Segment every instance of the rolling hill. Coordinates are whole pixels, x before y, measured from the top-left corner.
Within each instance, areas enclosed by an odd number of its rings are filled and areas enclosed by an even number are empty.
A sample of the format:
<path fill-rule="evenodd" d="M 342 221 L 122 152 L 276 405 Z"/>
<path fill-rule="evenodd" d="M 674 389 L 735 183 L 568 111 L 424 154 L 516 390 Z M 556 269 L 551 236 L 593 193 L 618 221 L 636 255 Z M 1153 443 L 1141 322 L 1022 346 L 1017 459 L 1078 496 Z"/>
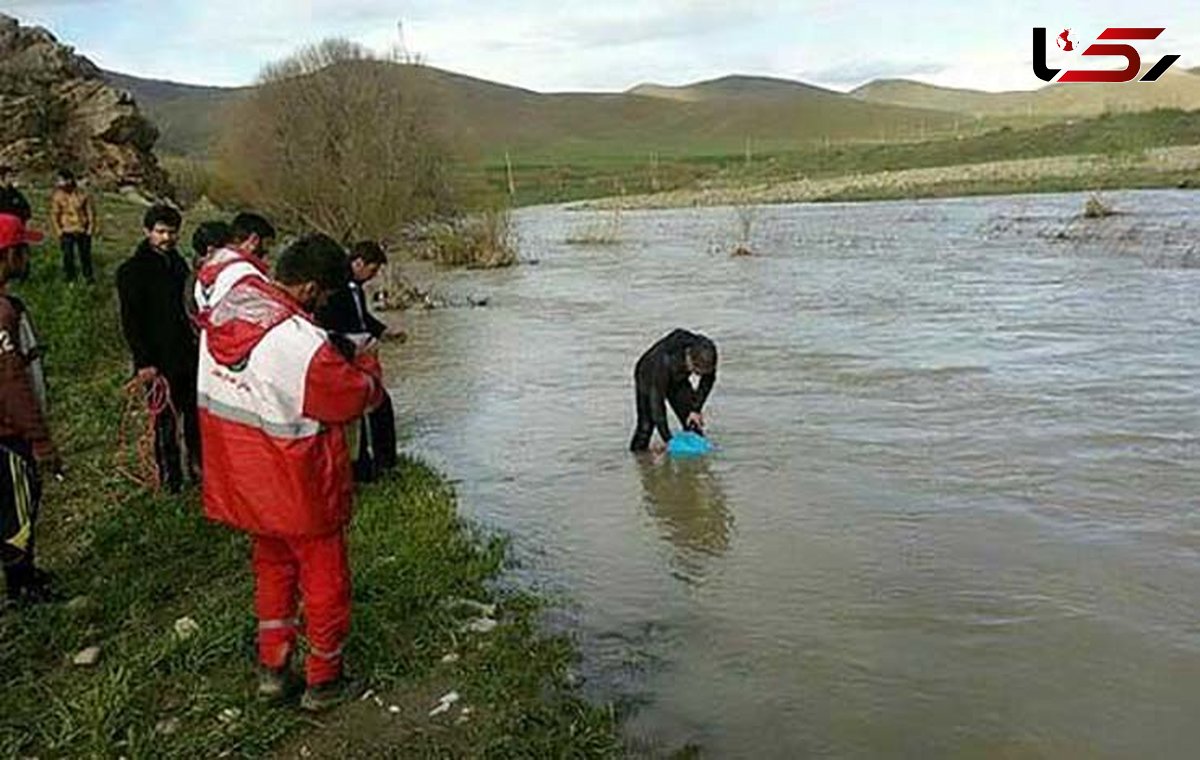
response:
<path fill-rule="evenodd" d="M 1200 110 L 1200 73 L 1196 70 L 1172 70 L 1155 83 L 1145 83 L 1066 85 L 1049 85 L 1033 91 L 986 92 L 967 89 L 947 88 L 904 79 L 876 80 L 853 90 L 850 95 L 871 103 L 955 112 L 978 117 L 1025 117 L 1043 121 L 1063 118 L 1095 116 L 1104 113 L 1124 113 L 1166 108 L 1185 110 Z"/>
<path fill-rule="evenodd" d="M 1067 119 L 1165 108 L 1200 109 L 1200 70 L 1172 70 L 1156 84 L 1049 86 L 1033 91 L 990 92 L 942 87 L 904 79 L 875 80 L 846 94 L 791 80 L 765 77 L 732 76 L 680 86 L 643 83 L 623 93 L 541 93 L 429 67 L 393 64 L 396 85 L 419 94 L 453 144 L 468 154 L 495 160 L 507 151 L 520 162 L 618 159 L 651 154 L 703 156 L 741 153 L 749 142 L 755 152 L 787 151 L 827 142 L 873 142 L 929 138 L 954 133 L 973 133 L 1002 124 L 1031 126 Z M 202 87 L 107 73 L 110 83 L 131 92 L 162 133 L 158 149 L 167 154 L 201 157 L 209 154 L 226 106 L 249 92 L 249 88 Z"/>
<path fill-rule="evenodd" d="M 761 101 L 792 98 L 843 99 L 845 94 L 797 81 L 777 78 L 732 75 L 724 77 L 681 86 L 671 86 L 649 83 L 638 85 L 628 90 L 627 94 L 687 102 L 705 102 L 724 99 L 747 101 Z"/>
<path fill-rule="evenodd" d="M 786 149 L 824 141 L 869 141 L 918 137 L 950 129 L 955 117 L 944 112 L 873 102 L 796 82 L 734 76 L 682 88 L 658 88 L 691 92 L 688 97 L 665 97 L 648 89 L 621 93 L 539 93 L 424 66 L 394 65 L 395 86 L 409 88 L 426 102 L 457 146 L 490 158 L 508 151 L 525 161 L 577 157 L 601 158 L 659 153 L 680 155 L 741 153 L 748 139 L 756 151 Z M 200 156 L 209 152 L 223 108 L 248 90 L 199 87 L 109 73 L 109 81 L 130 92 L 163 132 L 159 148 L 167 153 Z"/>

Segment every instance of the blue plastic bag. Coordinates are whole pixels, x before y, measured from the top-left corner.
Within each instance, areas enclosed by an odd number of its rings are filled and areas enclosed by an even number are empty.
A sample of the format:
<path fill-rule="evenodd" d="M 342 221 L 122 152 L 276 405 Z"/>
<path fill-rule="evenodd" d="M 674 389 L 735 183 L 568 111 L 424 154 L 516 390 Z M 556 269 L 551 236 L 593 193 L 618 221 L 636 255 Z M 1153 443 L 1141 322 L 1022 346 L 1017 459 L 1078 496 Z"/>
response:
<path fill-rule="evenodd" d="M 677 457 L 696 457 L 710 453 L 714 447 L 706 437 L 691 431 L 682 431 L 672 436 L 667 447 L 667 452 L 671 455 Z"/>

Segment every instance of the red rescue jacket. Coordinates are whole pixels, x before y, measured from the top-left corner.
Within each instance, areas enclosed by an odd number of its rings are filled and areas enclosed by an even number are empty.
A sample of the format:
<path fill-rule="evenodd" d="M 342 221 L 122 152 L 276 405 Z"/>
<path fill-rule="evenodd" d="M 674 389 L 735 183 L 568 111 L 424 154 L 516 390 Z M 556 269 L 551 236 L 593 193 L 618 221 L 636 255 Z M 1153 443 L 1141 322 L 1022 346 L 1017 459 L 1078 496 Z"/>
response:
<path fill-rule="evenodd" d="M 203 499 L 207 517 L 257 535 L 282 536 L 320 536 L 341 529 L 350 518 L 353 487 L 350 462 L 343 428 L 382 401 L 383 389 L 378 359 L 366 355 L 349 362 L 334 349 L 327 336 L 287 293 L 259 277 L 243 277 L 217 302 L 203 320 L 198 381 L 198 401 L 203 450 Z"/>

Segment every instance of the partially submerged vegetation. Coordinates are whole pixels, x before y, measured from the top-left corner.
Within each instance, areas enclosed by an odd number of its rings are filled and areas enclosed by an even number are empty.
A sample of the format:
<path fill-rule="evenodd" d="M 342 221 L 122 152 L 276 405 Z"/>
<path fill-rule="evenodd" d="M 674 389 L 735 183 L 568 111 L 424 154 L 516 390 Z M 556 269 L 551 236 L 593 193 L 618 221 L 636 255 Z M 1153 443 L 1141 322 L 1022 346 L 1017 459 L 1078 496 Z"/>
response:
<path fill-rule="evenodd" d="M 588 220 L 581 223 L 572 230 L 566 239 L 566 243 L 571 245 L 594 246 L 607 246 L 618 245 L 622 239 L 622 217 L 623 209 L 621 204 L 615 204 L 607 213 L 595 215 Z"/>
<path fill-rule="evenodd" d="M 754 227 L 759 215 L 759 208 L 743 196 L 735 196 L 733 208 L 736 221 L 737 233 L 736 242 L 732 250 L 732 255 L 740 257 L 753 255 L 752 240 Z"/>
<path fill-rule="evenodd" d="M 1102 199 L 1098 193 L 1091 193 L 1086 201 L 1083 213 L 1084 218 L 1094 219 L 1104 218 L 1118 213 Z"/>
<path fill-rule="evenodd" d="M 510 209 L 498 206 L 475 214 L 409 226 L 392 247 L 411 258 L 448 266 L 486 269 L 512 266 L 518 262 L 518 247 Z"/>
<path fill-rule="evenodd" d="M 330 756 L 610 757 L 620 753 L 614 711 L 584 702 L 573 687 L 574 650 L 568 640 L 539 634 L 536 624 L 540 601 L 519 590 L 499 590 L 496 582 L 505 562 L 505 543 L 466 524 L 456 514 L 455 495 L 444 479 L 417 461 L 406 460 L 396 478 L 362 489 L 351 538 L 356 611 L 348 651 L 348 667 L 371 686 L 375 696 L 317 724 L 302 720 L 295 708 L 262 706 L 252 697 L 255 629 L 247 544 L 242 536 L 204 521 L 196 493 L 176 497 L 142 492 L 115 473 L 111 464 L 129 365 L 117 326 L 111 272 L 135 243 L 142 208 L 110 196 L 100 203 L 99 286 L 78 288 L 63 284 L 50 249 L 37 254 L 33 281 L 20 287 L 45 340 L 54 427 L 67 460 L 68 480 L 48 487 L 39 541 L 44 564 L 56 574 L 69 602 L 10 612 L 0 617 L 0 668 L 6 684 L 0 699 L 0 756 L 179 757 L 262 756 L 291 741 L 297 752 Z M 89 667 L 71 664 L 78 651 L 98 646 L 99 661 Z M 452 710 L 429 715 L 450 690 L 460 695 Z"/>

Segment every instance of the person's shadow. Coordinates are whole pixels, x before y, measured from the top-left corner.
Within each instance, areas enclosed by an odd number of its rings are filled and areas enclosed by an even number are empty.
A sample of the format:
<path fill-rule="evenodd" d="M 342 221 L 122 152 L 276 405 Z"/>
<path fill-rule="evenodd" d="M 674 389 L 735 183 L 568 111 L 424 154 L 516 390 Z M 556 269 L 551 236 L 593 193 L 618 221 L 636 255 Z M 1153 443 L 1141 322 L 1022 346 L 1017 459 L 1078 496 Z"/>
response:
<path fill-rule="evenodd" d="M 638 462 L 643 487 L 645 508 L 656 522 L 662 535 L 676 550 L 676 562 L 686 581 L 702 577 L 705 558 L 722 555 L 730 546 L 735 523 L 728 507 L 726 495 L 706 458 L 674 459 L 668 456 L 659 461 L 646 457 L 639 457 Z"/>

